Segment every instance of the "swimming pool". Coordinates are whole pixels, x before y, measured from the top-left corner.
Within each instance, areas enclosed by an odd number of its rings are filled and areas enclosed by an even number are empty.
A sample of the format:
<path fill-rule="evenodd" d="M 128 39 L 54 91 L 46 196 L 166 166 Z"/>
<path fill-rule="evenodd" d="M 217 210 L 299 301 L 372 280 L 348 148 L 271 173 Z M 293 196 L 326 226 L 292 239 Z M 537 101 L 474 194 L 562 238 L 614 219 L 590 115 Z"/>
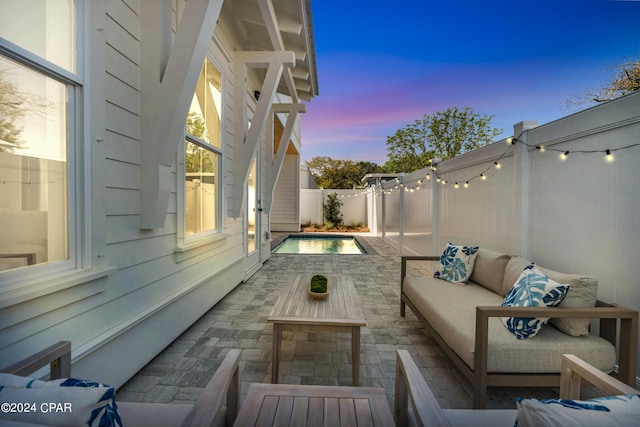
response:
<path fill-rule="evenodd" d="M 300 236 L 290 235 L 279 244 L 272 250 L 272 253 L 291 254 L 367 254 L 355 237 L 349 236 Z"/>

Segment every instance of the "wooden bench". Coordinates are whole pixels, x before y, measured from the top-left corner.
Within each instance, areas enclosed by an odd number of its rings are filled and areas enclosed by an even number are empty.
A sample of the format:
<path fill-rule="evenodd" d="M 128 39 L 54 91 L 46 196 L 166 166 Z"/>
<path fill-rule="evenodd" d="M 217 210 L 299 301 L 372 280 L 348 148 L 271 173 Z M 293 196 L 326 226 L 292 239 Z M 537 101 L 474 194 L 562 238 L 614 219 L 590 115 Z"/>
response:
<path fill-rule="evenodd" d="M 240 399 L 240 380 L 239 375 L 241 350 L 231 349 L 195 404 L 180 404 L 117 402 L 118 410 L 123 421 L 123 425 L 138 426 L 180 426 L 184 427 L 223 426 L 232 426 L 237 416 Z M 71 377 L 71 341 L 61 341 L 2 370 L 2 372 L 23 376 L 27 376 L 48 364 L 50 368 L 50 380 Z"/>

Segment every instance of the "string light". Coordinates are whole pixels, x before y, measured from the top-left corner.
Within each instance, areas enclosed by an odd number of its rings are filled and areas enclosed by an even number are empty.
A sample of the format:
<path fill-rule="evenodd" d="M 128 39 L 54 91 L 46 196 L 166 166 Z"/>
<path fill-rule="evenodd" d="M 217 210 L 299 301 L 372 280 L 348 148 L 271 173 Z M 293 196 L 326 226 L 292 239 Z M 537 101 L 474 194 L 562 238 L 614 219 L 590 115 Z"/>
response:
<path fill-rule="evenodd" d="M 612 162 L 614 161 L 614 157 L 610 149 L 606 149 L 608 150 L 605 150 L 605 160 L 608 162 Z"/>
<path fill-rule="evenodd" d="M 535 149 L 540 152 L 551 151 L 559 153 L 559 156 L 564 162 L 570 154 L 582 153 L 580 154 L 590 154 L 599 153 L 604 154 L 605 161 L 612 162 L 615 160 L 614 152 L 640 146 L 640 142 L 617 148 L 610 148 L 602 150 L 572 150 L 549 148 L 542 145 L 531 145 L 524 142 L 518 138 L 509 137 L 504 140 L 509 146 L 498 158 L 494 160 L 492 164 L 485 169 L 478 175 L 469 178 L 464 181 L 464 188 L 468 188 L 472 180 L 478 178 L 483 181 L 487 180 L 487 172 L 492 168 L 501 169 L 501 165 L 500 161 L 504 158 L 510 149 L 518 142 L 531 149 Z M 423 179 L 417 180 L 417 184 L 411 187 L 401 183 L 400 178 L 396 178 L 396 182 L 399 182 L 401 187 L 405 187 L 405 191 L 415 192 L 420 190 L 420 185 L 423 183 Z M 435 182 L 445 185 L 449 182 L 442 178 L 436 173 L 437 169 L 435 165 L 431 165 L 430 169 L 435 176 Z M 456 181 L 453 188 L 459 189 L 461 181 Z M 392 194 L 393 188 L 387 191 L 381 190 L 383 194 Z M 424 179 L 431 182 L 431 174 L 426 174 Z M 395 190 L 399 186 L 395 184 Z"/>

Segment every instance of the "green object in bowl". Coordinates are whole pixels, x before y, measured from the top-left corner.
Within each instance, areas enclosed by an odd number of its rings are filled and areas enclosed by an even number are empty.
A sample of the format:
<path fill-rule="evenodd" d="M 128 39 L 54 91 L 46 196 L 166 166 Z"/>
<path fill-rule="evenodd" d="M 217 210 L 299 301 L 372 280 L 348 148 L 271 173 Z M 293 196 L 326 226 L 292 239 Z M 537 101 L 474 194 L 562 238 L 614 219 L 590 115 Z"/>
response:
<path fill-rule="evenodd" d="M 310 291 L 314 293 L 326 293 L 328 288 L 328 284 L 327 279 L 325 276 L 320 275 L 316 275 L 312 277 L 310 287 Z"/>

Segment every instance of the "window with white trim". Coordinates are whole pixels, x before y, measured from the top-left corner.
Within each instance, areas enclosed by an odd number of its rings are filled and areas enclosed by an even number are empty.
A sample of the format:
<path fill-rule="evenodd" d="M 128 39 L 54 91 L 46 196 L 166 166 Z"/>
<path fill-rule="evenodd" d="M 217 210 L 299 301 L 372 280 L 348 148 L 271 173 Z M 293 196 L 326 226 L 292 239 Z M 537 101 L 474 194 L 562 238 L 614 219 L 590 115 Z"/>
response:
<path fill-rule="evenodd" d="M 185 242 L 219 232 L 220 228 L 220 164 L 222 156 L 221 148 L 222 130 L 222 74 L 209 59 L 205 59 L 187 119 L 184 152 L 184 228 L 183 233 Z"/>
<path fill-rule="evenodd" d="M 18 277 L 24 269 L 67 268 L 76 266 L 76 225 L 73 162 L 76 157 L 74 144 L 77 127 L 76 101 L 81 85 L 77 72 L 77 8 L 75 0 L 60 0 L 53 3 L 42 0 L 2 0 L 0 4 L 0 275 L 4 278 Z"/>

